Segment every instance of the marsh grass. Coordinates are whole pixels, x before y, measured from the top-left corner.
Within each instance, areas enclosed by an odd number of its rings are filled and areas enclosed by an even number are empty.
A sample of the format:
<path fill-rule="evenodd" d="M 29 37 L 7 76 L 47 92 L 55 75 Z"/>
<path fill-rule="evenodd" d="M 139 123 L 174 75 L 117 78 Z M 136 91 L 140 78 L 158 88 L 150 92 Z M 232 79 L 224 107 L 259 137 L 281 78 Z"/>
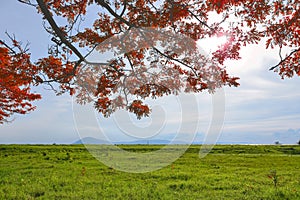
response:
<path fill-rule="evenodd" d="M 181 158 L 168 166 L 157 171 L 141 174 L 126 173 L 115 170 L 102 164 L 96 159 L 82 145 L 0 145 L 0 199 L 104 199 L 240 199 L 270 199 L 300 199 L 300 146 L 253 146 L 231 145 L 217 145 L 205 158 L 199 159 L 199 146 L 191 146 Z M 151 151 L 161 148 L 161 146 L 133 145 L 123 145 L 120 147 L 128 151 L 143 152 Z M 274 173 L 276 169 L 276 187 L 274 187 Z M 273 175 L 270 180 L 269 175 Z"/>

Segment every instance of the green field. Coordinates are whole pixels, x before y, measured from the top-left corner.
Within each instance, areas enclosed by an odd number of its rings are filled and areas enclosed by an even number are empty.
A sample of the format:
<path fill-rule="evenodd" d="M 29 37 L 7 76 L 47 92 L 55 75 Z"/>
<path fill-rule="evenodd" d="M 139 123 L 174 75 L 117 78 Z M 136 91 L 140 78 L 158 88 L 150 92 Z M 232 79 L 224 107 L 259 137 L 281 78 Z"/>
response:
<path fill-rule="evenodd" d="M 0 145 L 0 199 L 77 199 L 177 199 L 247 199 L 251 200 L 260 199 L 300 199 L 300 146 L 267 146 L 217 145 L 205 158 L 199 159 L 199 146 L 191 146 L 184 155 L 171 165 L 153 172 L 139 174 L 120 172 L 102 164 L 96 159 L 81 145 Z M 134 145 L 121 146 L 128 151 L 153 151 L 161 146 Z"/>

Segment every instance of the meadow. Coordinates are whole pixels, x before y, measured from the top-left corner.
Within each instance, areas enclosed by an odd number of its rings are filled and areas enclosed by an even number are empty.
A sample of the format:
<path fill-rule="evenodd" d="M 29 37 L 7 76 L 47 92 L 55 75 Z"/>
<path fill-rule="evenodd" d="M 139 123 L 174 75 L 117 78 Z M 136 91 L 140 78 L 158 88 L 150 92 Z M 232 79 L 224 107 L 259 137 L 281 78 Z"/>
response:
<path fill-rule="evenodd" d="M 199 145 L 191 146 L 186 153 L 173 163 L 166 167 L 156 171 L 138 174 L 122 172 L 106 166 L 93 157 L 82 145 L 0 145 L 0 199 L 21 199 L 119 199 L 199 199 L 247 199 L 251 200 L 260 199 L 278 200 L 285 199 L 300 199 L 300 146 L 270 145 L 218 145 L 204 158 L 199 158 Z M 139 152 L 151 151 L 161 148 L 161 146 L 143 145 L 121 145 L 124 150 Z"/>

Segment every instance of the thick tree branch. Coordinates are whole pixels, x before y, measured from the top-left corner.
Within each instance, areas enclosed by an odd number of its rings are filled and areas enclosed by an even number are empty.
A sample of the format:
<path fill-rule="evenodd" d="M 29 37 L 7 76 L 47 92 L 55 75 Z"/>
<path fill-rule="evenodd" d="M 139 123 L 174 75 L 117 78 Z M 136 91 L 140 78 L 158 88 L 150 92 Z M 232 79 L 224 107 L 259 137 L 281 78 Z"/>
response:
<path fill-rule="evenodd" d="M 85 59 L 82 54 L 78 51 L 78 49 L 71 44 L 66 38 L 65 35 L 66 33 L 61 30 L 56 23 L 53 18 L 51 14 L 43 0 L 37 0 L 37 2 L 41 10 L 44 15 L 44 16 L 49 23 L 51 27 L 55 33 L 60 39 L 62 43 L 63 43 L 68 47 L 77 55 L 79 59 L 79 63 L 85 60 Z"/>
<path fill-rule="evenodd" d="M 66 45 L 70 50 L 72 50 L 79 59 L 74 66 L 72 72 L 67 74 L 63 76 L 58 79 L 46 80 L 48 81 L 44 80 L 43 82 L 54 82 L 59 80 L 60 79 L 68 77 L 69 76 L 74 76 L 78 67 L 83 61 L 88 64 L 93 65 L 109 65 L 109 63 L 94 62 L 90 62 L 86 60 L 86 56 L 84 57 L 75 46 L 70 43 L 65 37 L 66 33 L 60 29 L 54 20 L 51 14 L 43 0 L 37 0 L 37 2 L 45 18 L 48 22 L 56 35 L 58 36 L 62 43 Z"/>

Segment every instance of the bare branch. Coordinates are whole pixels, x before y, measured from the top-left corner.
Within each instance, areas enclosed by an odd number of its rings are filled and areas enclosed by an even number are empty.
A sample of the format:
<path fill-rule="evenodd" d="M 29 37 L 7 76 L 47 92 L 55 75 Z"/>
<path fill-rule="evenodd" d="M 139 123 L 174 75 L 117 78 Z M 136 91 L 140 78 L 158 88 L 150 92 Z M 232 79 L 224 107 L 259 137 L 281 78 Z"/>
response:
<path fill-rule="evenodd" d="M 74 20 L 69 28 L 69 30 L 65 31 L 68 33 L 72 31 L 74 26 L 80 18 L 81 21 L 82 19 L 81 18 L 81 14 L 78 14 L 75 18 Z"/>
<path fill-rule="evenodd" d="M 23 3 L 30 6 L 37 7 L 37 4 L 30 3 L 32 2 L 29 0 L 16 0 L 19 1 L 21 3 Z"/>
<path fill-rule="evenodd" d="M 281 52 L 282 52 L 282 46 L 280 46 L 279 52 L 279 56 L 282 62 L 282 60 L 283 60 Z"/>

